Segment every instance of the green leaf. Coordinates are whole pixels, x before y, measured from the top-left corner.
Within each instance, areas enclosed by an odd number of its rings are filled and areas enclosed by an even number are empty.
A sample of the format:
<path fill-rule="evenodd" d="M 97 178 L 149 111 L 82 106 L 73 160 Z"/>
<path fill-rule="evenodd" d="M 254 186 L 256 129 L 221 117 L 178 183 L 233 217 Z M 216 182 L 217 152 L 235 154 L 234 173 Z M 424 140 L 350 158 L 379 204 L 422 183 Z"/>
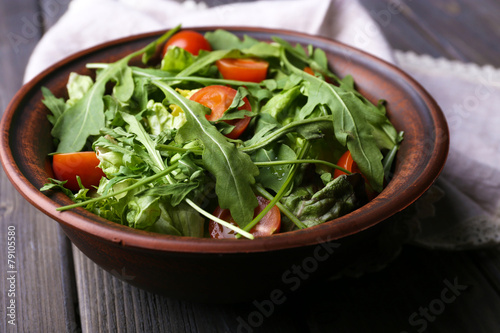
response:
<path fill-rule="evenodd" d="M 160 81 L 153 81 L 165 94 L 168 100 L 182 108 L 186 114 L 187 122 L 180 130 L 179 134 L 185 140 L 200 140 L 204 147 L 202 157 L 205 168 L 216 177 L 216 193 L 221 208 L 230 210 L 232 216 L 238 225 L 242 228 L 252 220 L 257 201 L 253 192 L 252 186 L 255 182 L 255 177 L 258 173 L 258 168 L 254 165 L 249 156 L 241 152 L 222 135 L 205 117 L 205 108 L 200 104 L 187 99 L 180 95 L 168 85 Z"/>
<path fill-rule="evenodd" d="M 300 86 L 297 85 L 292 88 L 287 90 L 284 90 L 277 94 L 268 101 L 261 110 L 261 113 L 267 113 L 271 115 L 275 118 L 284 110 L 300 95 L 301 95 Z"/>
<path fill-rule="evenodd" d="M 275 45 L 257 40 L 244 34 L 243 39 L 228 31 L 219 29 L 212 32 L 205 33 L 205 37 L 211 45 L 213 50 L 240 50 L 243 55 L 247 56 L 252 56 L 260 58 L 279 57 L 279 48 Z"/>
<path fill-rule="evenodd" d="M 259 168 L 259 174 L 256 179 L 263 187 L 268 188 L 276 192 L 278 192 L 285 182 L 291 168 L 291 164 L 284 164 L 280 165 L 264 167 Z M 264 149 L 260 149 L 252 155 L 252 160 L 255 162 L 288 161 L 297 159 L 296 153 L 288 146 L 284 144 L 280 144 L 273 148 L 268 150 Z"/>
<path fill-rule="evenodd" d="M 154 102 L 152 99 L 147 106 L 147 112 L 145 112 L 145 120 L 147 123 L 150 133 L 154 135 L 158 135 L 165 130 L 169 130 L 178 129 L 182 127 L 186 121 L 186 118 L 184 112 L 179 112 L 174 115 L 163 103 Z"/>
<path fill-rule="evenodd" d="M 143 60 L 147 60 L 156 51 L 156 47 L 163 41 L 178 30 L 178 26 L 165 34 L 145 47 L 128 55 L 114 63 L 108 65 L 98 73 L 95 83 L 85 94 L 62 114 L 57 120 L 52 130 L 51 135 L 60 140 L 57 150 L 58 153 L 75 152 L 82 150 L 89 136 L 97 135 L 105 123 L 103 96 L 105 92 L 106 84 L 110 81 L 115 81 L 114 93 L 120 102 L 125 102 L 132 96 L 134 88 L 134 83 L 132 77 L 132 71 L 128 66 L 128 62 L 133 58 L 140 55 L 144 55 Z"/>
<path fill-rule="evenodd" d="M 218 50 L 245 49 L 251 47 L 256 44 L 260 43 L 259 41 L 250 37 L 245 35 L 243 40 L 240 40 L 240 38 L 234 34 L 226 30 L 218 29 L 212 32 L 206 32 L 204 36 L 210 44 L 213 50 Z"/>
<path fill-rule="evenodd" d="M 350 151 L 361 171 L 368 179 L 374 190 L 379 192 L 383 189 L 384 171 L 382 160 L 383 156 L 378 146 L 373 134 L 380 126 L 381 122 L 386 124 L 386 117 L 378 112 L 374 112 L 364 104 L 364 103 L 355 93 L 338 88 L 314 76 L 310 75 L 295 67 L 288 60 L 284 52 L 281 57 L 287 68 L 294 73 L 301 76 L 308 85 L 308 100 L 306 104 L 302 109 L 299 116 L 303 119 L 308 117 L 319 106 L 327 106 L 333 114 L 333 125 L 335 132 L 336 139 L 345 147 Z"/>
<path fill-rule="evenodd" d="M 309 66 L 314 71 L 321 73 L 323 76 L 327 76 L 332 79 L 336 82 L 340 81 L 338 77 L 328 69 L 328 60 L 323 50 L 316 48 L 315 50 L 311 45 L 308 47 L 309 51 L 309 55 L 305 52 L 302 46 L 298 44 L 294 47 L 289 43 L 278 37 L 273 37 L 273 40 L 283 47 L 283 49 L 292 55 L 296 60 L 302 64 L 299 70 L 303 71 L 305 65 Z"/>
<path fill-rule="evenodd" d="M 242 53 L 237 50 L 218 50 L 204 53 L 200 53 L 194 62 L 176 75 L 178 77 L 186 77 L 194 74 L 203 70 L 208 66 L 212 65 L 216 61 L 223 58 L 230 57 L 240 57 Z"/>
<path fill-rule="evenodd" d="M 180 72 L 185 69 L 189 66 L 195 61 L 195 57 L 189 52 L 179 47 L 173 47 L 168 50 L 163 59 L 161 63 L 161 70 L 169 72 L 176 73 Z"/>
<path fill-rule="evenodd" d="M 48 178 L 49 183 L 44 184 L 40 190 L 41 191 L 48 191 L 52 190 L 61 191 L 66 195 L 73 200 L 74 200 L 75 197 L 71 190 L 67 189 L 64 185 L 68 181 L 60 181 L 56 179 L 50 178 Z"/>
<path fill-rule="evenodd" d="M 83 98 L 75 102 L 75 104 L 66 110 L 57 120 L 51 132 L 52 136 L 60 140 L 57 150 L 58 153 L 76 152 L 82 150 L 89 136 L 99 134 L 99 129 L 103 127 L 105 118 L 103 110 L 104 106 L 103 99 L 103 95 L 105 91 L 105 84 L 111 76 L 105 75 L 102 80 L 95 83 L 89 91 L 85 94 Z M 109 71 L 114 71 L 112 66 Z"/>
<path fill-rule="evenodd" d="M 365 115 L 367 119 L 374 127 L 374 131 L 373 135 L 378 145 L 379 149 L 386 149 L 390 150 L 399 143 L 398 138 L 398 133 L 390 121 L 386 116 L 386 110 L 383 101 L 379 101 L 378 105 L 375 105 L 369 101 L 355 89 L 352 76 L 348 75 L 342 79 L 339 88 L 352 93 L 362 102 L 366 109 Z"/>
<path fill-rule="evenodd" d="M 280 139 L 285 135 L 292 132 L 297 133 L 307 140 L 322 139 L 326 133 L 331 132 L 332 128 L 332 116 L 322 116 L 298 121 L 294 121 L 271 132 L 272 126 L 270 123 L 264 127 L 250 140 L 245 142 L 245 146 L 241 148 L 242 151 L 249 152 L 254 151 L 272 143 Z"/>
<path fill-rule="evenodd" d="M 57 121 L 60 116 L 64 113 L 67 108 L 67 106 L 63 98 L 56 98 L 48 88 L 43 87 L 41 88 L 43 97 L 44 97 L 42 101 L 47 108 L 51 111 L 52 115 L 46 116 L 53 126 Z"/>
<path fill-rule="evenodd" d="M 146 229 L 150 227 L 155 223 L 162 213 L 159 206 L 159 201 L 160 197 L 156 196 L 150 196 L 146 195 L 138 196 L 136 195 L 132 200 L 128 201 L 126 208 L 125 215 L 126 220 L 129 226 L 133 228 L 140 229 Z"/>
<path fill-rule="evenodd" d="M 137 174 L 143 174 L 148 169 L 144 162 L 133 149 L 128 146 L 124 148 L 123 143 L 116 142 L 105 137 L 101 137 L 94 142 L 93 146 L 97 153 L 98 152 L 97 156 L 100 161 L 99 167 L 100 167 L 109 179 L 122 175 L 133 176 Z"/>
<path fill-rule="evenodd" d="M 164 171 L 165 165 L 161 156 L 159 152 L 155 147 L 156 146 L 154 142 L 144 128 L 140 123 L 135 116 L 126 113 L 122 113 L 123 118 L 129 125 L 129 131 L 136 135 L 137 140 L 143 144 L 147 151 L 152 163 L 151 167 L 157 172 Z"/>
<path fill-rule="evenodd" d="M 113 96 L 117 98 L 118 101 L 125 103 L 132 97 L 135 88 L 135 84 L 132 75 L 132 69 L 125 64 L 124 66 L 120 66 L 113 75 L 110 79 L 116 83 L 113 88 Z"/>
<path fill-rule="evenodd" d="M 91 88 L 94 83 L 91 77 L 84 75 L 80 75 L 74 72 L 71 72 L 68 81 L 67 85 L 66 85 L 69 97 L 66 103 L 70 106 L 76 101 L 82 98 Z"/>
<path fill-rule="evenodd" d="M 252 111 L 242 110 L 237 109 L 241 107 L 245 104 L 244 98 L 248 96 L 249 91 L 245 88 L 239 87 L 235 96 L 231 104 L 228 108 L 223 114 L 217 121 L 218 122 L 225 120 L 243 119 L 245 117 L 252 117 L 256 116 L 256 113 Z"/>
<path fill-rule="evenodd" d="M 180 204 L 184 200 L 186 196 L 200 185 L 196 183 L 174 183 L 170 184 L 166 184 L 154 187 L 147 189 L 137 195 L 168 197 L 169 199 L 170 205 L 174 207 Z"/>
<path fill-rule="evenodd" d="M 282 203 L 303 223 L 308 227 L 314 226 L 335 219 L 348 213 L 362 206 L 366 201 L 364 181 L 360 174 L 353 174 L 348 176 L 344 175 L 336 178 L 328 183 L 325 187 L 316 192 L 312 185 L 305 187 L 300 187 L 288 196 L 282 199 Z"/>
<path fill-rule="evenodd" d="M 160 216 L 152 226 L 148 230 L 150 231 L 173 235 L 192 237 L 203 237 L 204 231 L 204 218 L 192 208 L 183 202 L 177 206 L 173 207 L 165 200 L 163 200 L 158 204 L 161 212 Z"/>
<path fill-rule="evenodd" d="M 166 33 L 156 40 L 147 45 L 144 49 L 141 50 L 141 53 L 143 53 L 142 58 L 142 62 L 145 64 L 152 58 L 157 51 L 158 47 L 178 31 L 180 30 L 181 26 L 180 24 L 172 29 L 166 32 Z"/>

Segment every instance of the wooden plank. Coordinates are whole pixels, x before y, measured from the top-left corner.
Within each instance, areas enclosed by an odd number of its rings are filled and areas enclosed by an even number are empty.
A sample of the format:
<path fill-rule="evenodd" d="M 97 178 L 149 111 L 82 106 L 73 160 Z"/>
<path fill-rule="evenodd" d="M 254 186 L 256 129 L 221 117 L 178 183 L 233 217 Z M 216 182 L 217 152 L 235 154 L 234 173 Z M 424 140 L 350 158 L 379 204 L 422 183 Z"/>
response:
<path fill-rule="evenodd" d="M 22 84 L 22 78 L 29 56 L 40 38 L 42 31 L 43 21 L 37 13 L 37 4 L 36 0 L 28 0 L 18 1 L 10 0 L 0 2 L 0 25 L 2 33 L 0 36 L 0 62 L 2 70 L 2 79 L 0 82 L 0 90 L 2 93 L 2 104 L 6 104 L 13 96 Z"/>
<path fill-rule="evenodd" d="M 446 0 L 439 0 L 430 2 L 406 0 L 397 1 L 387 0 L 383 1 L 371 0 L 361 0 L 361 2 L 378 23 L 389 42 L 393 47 L 404 51 L 413 51 L 420 54 L 427 54 L 437 57 L 443 56 L 452 59 L 475 62 L 479 64 L 491 64 L 495 66 L 500 66 L 500 60 L 498 56 L 500 52 L 500 46 L 496 42 L 500 37 L 498 18 L 500 14 L 500 7 L 495 0 L 481 0 L 477 1 L 463 0 L 452 1 Z M 401 5 L 395 7 L 396 3 Z"/>
<path fill-rule="evenodd" d="M 485 277 L 475 267 L 474 258 L 467 251 L 462 253 L 431 251 L 406 246 L 401 256 L 382 271 L 366 274 L 359 278 L 347 278 L 319 283 L 302 289 L 290 297 L 286 304 L 275 308 L 263 322 L 262 326 L 245 326 L 256 310 L 255 304 L 213 305 L 184 302 L 148 293 L 131 286 L 99 268 L 77 250 L 74 250 L 80 300 L 80 309 L 84 332 L 238 332 L 317 332 L 413 332 L 424 328 L 431 332 L 451 331 L 456 332 L 466 332 L 477 331 L 492 332 L 500 328 L 500 299 Z"/>
<path fill-rule="evenodd" d="M 500 299 L 497 293 L 488 283 L 486 278 L 475 268 L 475 264 L 468 252 L 455 253 L 451 252 L 429 251 L 411 247 L 406 247 L 398 259 L 380 272 L 367 274 L 361 277 L 327 282 L 318 285 L 301 299 L 303 304 L 310 304 L 308 310 L 310 332 L 424 332 L 494 332 L 500 329 Z"/>
<path fill-rule="evenodd" d="M 0 255 L 2 266 L 2 278 L 0 282 L 0 313 L 1 321 L 0 332 L 77 332 L 79 327 L 79 322 L 75 312 L 75 297 L 74 282 L 71 266 L 72 257 L 68 251 L 69 243 L 55 222 L 28 204 L 15 190 L 2 170 L 0 174 L 0 244 Z M 41 36 L 43 26 L 37 1 L 31 0 L 11 0 L 0 2 L 0 68 L 2 68 L 2 80 L 0 80 L 0 108 L 2 112 L 22 83 L 23 72 L 31 52 Z M 8 230 L 11 234 L 15 227 L 15 248 L 14 269 L 7 266 L 8 250 Z M 7 305 L 15 301 L 15 326 L 7 323 Z M 8 293 L 12 286 L 16 289 L 14 293 Z M 12 270 L 16 273 L 6 273 Z M 11 281 L 6 279 L 12 277 Z"/>
<path fill-rule="evenodd" d="M 16 317 L 17 331 L 22 332 L 48 331 L 71 332 L 77 328 L 77 320 L 74 310 L 74 300 L 68 294 L 72 287 L 71 282 L 68 278 L 67 253 L 64 249 L 66 242 L 60 237 L 58 224 L 25 202 L 24 198 L 17 194 L 2 172 L 0 176 L 0 228 L 2 237 L 0 241 L 0 258 L 2 258 L 2 278 L 0 282 L 0 289 L 2 293 L 0 297 L 2 306 L 0 312 L 3 318 L 7 318 L 5 312 L 7 303 L 14 300 L 16 307 Z M 7 231 L 15 227 L 15 263 L 13 267 L 7 267 Z M 10 275 L 7 269 L 14 271 L 15 293 L 12 298 L 5 292 L 11 288 L 5 277 Z M 13 327 L 2 320 L 2 332 L 14 332 Z"/>
<path fill-rule="evenodd" d="M 493 249 L 488 249 L 477 251 L 471 252 L 471 258 L 478 268 L 479 271 L 483 274 L 497 294 L 500 295 L 500 247 Z"/>
<path fill-rule="evenodd" d="M 73 249 L 80 308 L 80 314 L 82 325 L 82 332 L 215 332 L 251 332 L 258 325 L 258 332 L 289 333 L 300 332 L 304 317 L 295 314 L 293 308 L 288 304 L 273 309 L 272 314 L 269 318 L 257 314 L 256 305 L 251 303 L 224 305 L 218 305 L 187 302 L 153 294 L 134 287 L 101 269 L 77 249 Z M 113 272 L 121 276 L 127 277 L 126 272 Z"/>
<path fill-rule="evenodd" d="M 38 0 L 25 0 L 21 1 L 9 0 L 0 2 L 0 28 L 2 32 L 0 39 L 0 68 L 2 68 L 2 80 L 0 80 L 0 105 L 2 105 L 1 111 L 3 112 L 7 104 L 21 86 L 25 67 L 34 48 L 44 32 L 54 24 L 67 8 L 68 4 L 70 0 L 42 0 L 40 4 Z"/>

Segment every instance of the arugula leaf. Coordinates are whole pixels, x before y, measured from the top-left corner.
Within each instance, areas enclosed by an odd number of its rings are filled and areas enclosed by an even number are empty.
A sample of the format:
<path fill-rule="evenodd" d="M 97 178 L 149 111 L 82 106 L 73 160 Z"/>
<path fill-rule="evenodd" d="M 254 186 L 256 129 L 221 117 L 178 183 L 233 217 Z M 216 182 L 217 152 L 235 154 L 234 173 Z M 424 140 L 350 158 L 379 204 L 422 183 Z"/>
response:
<path fill-rule="evenodd" d="M 98 135 L 100 130 L 105 124 L 104 107 L 103 96 L 105 92 L 105 87 L 108 81 L 113 80 L 117 82 L 114 91 L 119 100 L 127 100 L 131 97 L 134 86 L 131 76 L 131 71 L 127 64 L 130 58 L 129 56 L 111 65 L 104 69 L 99 74 L 93 86 L 86 92 L 82 98 L 78 100 L 59 117 L 52 130 L 52 135 L 60 140 L 57 150 L 60 153 L 80 151 L 84 146 L 88 137 L 94 135 Z"/>
<path fill-rule="evenodd" d="M 149 188 L 138 194 L 139 195 L 163 197 L 168 197 L 170 205 L 174 207 L 180 204 L 190 192 L 197 188 L 200 185 L 197 183 L 175 183 L 171 184 L 166 184 Z"/>
<path fill-rule="evenodd" d="M 99 129 L 103 127 L 105 118 L 103 110 L 104 104 L 102 97 L 105 91 L 105 84 L 104 79 L 99 82 L 96 82 L 83 98 L 75 102 L 75 104 L 66 110 L 57 120 L 51 132 L 52 136 L 60 140 L 56 152 L 61 153 L 76 152 L 81 150 L 84 146 L 88 137 L 92 135 L 99 135 Z M 107 73 L 103 78 L 111 78 Z"/>
<path fill-rule="evenodd" d="M 245 104 L 244 98 L 248 96 L 249 91 L 245 88 L 239 87 L 235 96 L 231 104 L 228 108 L 218 120 L 217 118 L 217 122 L 220 122 L 224 120 L 228 120 L 241 119 L 245 117 L 252 117 L 256 116 L 256 112 L 252 111 L 242 110 L 237 109 Z"/>
<path fill-rule="evenodd" d="M 259 174 L 256 179 L 263 187 L 271 189 L 275 192 L 278 192 L 285 182 L 291 168 L 291 164 L 284 164 L 280 165 L 263 167 L 259 168 Z M 268 150 L 262 148 L 256 151 L 251 157 L 254 162 L 288 161 L 297 159 L 296 153 L 288 146 L 284 144 L 278 145 Z"/>
<path fill-rule="evenodd" d="M 50 178 L 48 178 L 49 183 L 44 184 L 44 186 L 39 190 L 41 191 L 45 191 L 56 190 L 61 191 L 71 199 L 74 201 L 75 197 L 72 191 L 64 187 L 64 184 L 68 181 L 61 181 L 56 179 Z"/>
<path fill-rule="evenodd" d="M 115 86 L 113 90 L 114 94 L 119 101 L 125 102 L 132 96 L 134 88 L 134 83 L 132 77 L 132 70 L 128 66 L 128 62 L 133 58 L 140 55 L 144 55 L 143 60 L 148 60 L 160 43 L 174 33 L 178 27 L 167 32 L 160 38 L 141 49 L 128 55 L 114 63 L 107 66 L 98 73 L 96 80 L 92 87 L 86 92 L 82 98 L 77 101 L 62 114 L 58 117 L 51 133 L 53 137 L 60 140 L 57 150 L 58 153 L 75 152 L 82 150 L 89 136 L 98 135 L 101 128 L 105 126 L 104 106 L 103 97 L 105 92 L 106 84 L 110 81 L 115 81 Z"/>
<path fill-rule="evenodd" d="M 258 40 L 248 36 L 249 35 L 244 35 L 242 39 L 230 32 L 222 29 L 218 29 L 214 31 L 205 33 L 205 37 L 214 50 L 240 50 L 245 56 L 253 56 L 261 58 L 275 57 L 279 57 L 279 48 L 275 45 Z"/>
<path fill-rule="evenodd" d="M 333 114 L 333 126 L 335 130 L 336 139 L 345 147 L 350 151 L 361 171 L 368 179 L 374 190 L 379 192 L 383 190 L 384 169 L 382 163 L 383 156 L 374 138 L 373 133 L 376 129 L 380 127 L 379 120 L 382 120 L 385 124 L 385 117 L 378 112 L 367 111 L 365 104 L 352 92 L 338 88 L 314 76 L 310 75 L 295 67 L 290 63 L 284 51 L 282 54 L 282 59 L 286 67 L 295 74 L 301 76 L 308 84 L 308 100 L 306 104 L 300 112 L 300 118 L 307 118 L 314 110 L 317 106 L 326 105 Z"/>
<path fill-rule="evenodd" d="M 305 139 L 310 140 L 323 138 L 325 134 L 331 131 L 332 123 L 332 116 L 322 116 L 298 121 L 294 121 L 271 132 L 273 128 L 271 124 L 263 127 L 252 139 L 245 142 L 244 146 L 239 149 L 246 152 L 254 151 L 280 139 L 288 133 L 294 132 L 300 134 Z"/>
<path fill-rule="evenodd" d="M 143 144 L 147 151 L 151 161 L 151 166 L 155 172 L 159 172 L 165 169 L 165 165 L 161 156 L 159 152 L 155 147 L 156 146 L 154 142 L 144 128 L 140 123 L 135 116 L 126 113 L 122 113 L 123 118 L 129 125 L 129 131 L 135 134 L 138 141 L 139 141 Z"/>
<path fill-rule="evenodd" d="M 150 43 L 137 54 L 142 54 L 142 61 L 145 65 L 152 58 L 157 51 L 157 48 L 173 35 L 179 31 L 181 27 L 181 25 L 179 25 L 175 27 L 166 32 L 166 33 L 156 40 Z"/>
<path fill-rule="evenodd" d="M 338 77 L 328 69 L 328 61 L 326 55 L 323 50 L 319 49 L 320 48 L 313 49 L 311 45 L 308 47 L 310 56 L 308 56 L 302 46 L 298 44 L 294 47 L 289 43 L 278 37 L 271 38 L 276 42 L 283 47 L 283 50 L 288 52 L 296 59 L 303 64 L 308 65 L 312 69 L 319 72 L 323 75 L 325 75 L 332 79 L 336 82 L 340 81 Z M 303 69 L 301 66 L 301 70 Z"/>
<path fill-rule="evenodd" d="M 42 101 L 45 106 L 50 110 L 52 114 L 47 116 L 48 119 L 51 123 L 53 125 L 57 122 L 58 118 L 64 113 L 67 108 L 67 104 L 63 98 L 56 98 L 48 88 L 42 87 L 41 89 L 43 97 L 44 97 Z"/>
<path fill-rule="evenodd" d="M 216 51 L 200 53 L 194 62 L 176 75 L 178 77 L 186 77 L 194 74 L 202 70 L 211 65 L 216 61 L 223 58 L 230 57 L 240 57 L 241 53 L 237 50 L 216 50 Z"/>
<path fill-rule="evenodd" d="M 125 63 L 124 65 L 119 67 L 113 74 L 109 79 L 115 82 L 113 89 L 113 95 L 119 102 L 125 103 L 129 101 L 133 94 L 135 87 L 135 83 L 132 76 L 132 69 Z"/>
<path fill-rule="evenodd" d="M 365 110 L 365 114 L 367 121 L 374 125 L 374 129 L 373 135 L 378 145 L 379 149 L 386 149 L 390 150 L 399 143 L 398 134 L 396 130 L 390 121 L 386 116 L 386 112 L 385 107 L 382 101 L 376 106 L 365 98 L 365 97 L 356 90 L 354 86 L 354 81 L 352 76 L 348 75 L 341 80 L 339 88 L 352 93 L 363 103 Z"/>
<path fill-rule="evenodd" d="M 204 36 L 210 44 L 213 50 L 244 49 L 251 47 L 256 44 L 260 43 L 259 41 L 249 36 L 245 35 L 242 40 L 234 34 L 226 30 L 221 29 L 217 29 L 214 31 L 205 33 Z"/>
<path fill-rule="evenodd" d="M 263 107 L 261 111 L 263 113 L 268 113 L 275 118 L 293 102 L 301 93 L 301 86 L 297 85 L 289 89 L 281 91 L 280 93 L 273 96 Z"/>
<path fill-rule="evenodd" d="M 220 208 L 229 209 L 233 218 L 242 229 L 252 220 L 255 208 L 258 204 L 252 188 L 255 181 L 254 177 L 258 175 L 258 169 L 253 163 L 248 155 L 241 152 L 222 135 L 205 117 L 205 107 L 178 94 L 173 88 L 161 81 L 153 81 L 165 94 L 168 100 L 181 107 L 186 115 L 187 121 L 177 134 L 185 140 L 200 140 L 204 147 L 202 158 L 205 168 L 216 177 L 216 193 L 218 197 Z"/>

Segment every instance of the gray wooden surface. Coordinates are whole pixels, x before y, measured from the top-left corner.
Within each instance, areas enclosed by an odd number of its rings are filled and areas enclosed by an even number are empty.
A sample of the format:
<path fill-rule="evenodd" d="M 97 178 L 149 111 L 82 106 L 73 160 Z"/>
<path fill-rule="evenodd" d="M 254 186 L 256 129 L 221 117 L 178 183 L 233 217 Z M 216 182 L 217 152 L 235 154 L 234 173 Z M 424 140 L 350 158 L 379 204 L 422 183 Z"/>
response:
<path fill-rule="evenodd" d="M 97 267 L 68 242 L 56 223 L 26 203 L 10 184 L 2 170 L 0 179 L 0 332 L 246 332 L 240 321 L 255 318 L 256 304 L 214 305 L 185 302 L 151 294 L 133 287 Z M 296 292 L 283 305 L 277 306 L 254 332 L 423 332 L 500 332 L 500 252 L 496 249 L 457 252 L 432 251 L 406 246 L 397 260 L 384 270 L 357 278 L 323 282 Z M 381 26 L 393 48 L 500 67 L 500 2 L 493 0 L 476 0 L 398 1 L 403 6 L 398 14 L 387 15 L 394 1 L 360 0 Z M 24 68 L 37 41 L 65 10 L 68 0 L 1 0 L 0 5 L 0 110 L 4 110 L 12 97 L 21 85 Z M 12 226 L 16 229 L 15 278 L 16 326 L 8 325 L 9 279 L 7 232 Z M 128 272 L 113 272 L 126 280 Z"/>

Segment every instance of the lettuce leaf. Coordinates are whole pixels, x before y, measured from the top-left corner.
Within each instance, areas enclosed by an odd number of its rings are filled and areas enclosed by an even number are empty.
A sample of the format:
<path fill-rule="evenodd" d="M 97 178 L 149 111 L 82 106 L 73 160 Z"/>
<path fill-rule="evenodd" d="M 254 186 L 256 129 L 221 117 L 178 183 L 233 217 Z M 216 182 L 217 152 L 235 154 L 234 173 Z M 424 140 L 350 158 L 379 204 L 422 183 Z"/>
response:
<path fill-rule="evenodd" d="M 327 183 L 325 187 L 317 191 L 312 185 L 298 188 L 288 196 L 283 198 L 281 202 L 304 224 L 308 227 L 314 226 L 334 219 L 344 215 L 358 208 L 367 201 L 366 196 L 363 177 L 359 174 L 353 174 L 351 175 L 344 175 L 336 178 Z"/>

